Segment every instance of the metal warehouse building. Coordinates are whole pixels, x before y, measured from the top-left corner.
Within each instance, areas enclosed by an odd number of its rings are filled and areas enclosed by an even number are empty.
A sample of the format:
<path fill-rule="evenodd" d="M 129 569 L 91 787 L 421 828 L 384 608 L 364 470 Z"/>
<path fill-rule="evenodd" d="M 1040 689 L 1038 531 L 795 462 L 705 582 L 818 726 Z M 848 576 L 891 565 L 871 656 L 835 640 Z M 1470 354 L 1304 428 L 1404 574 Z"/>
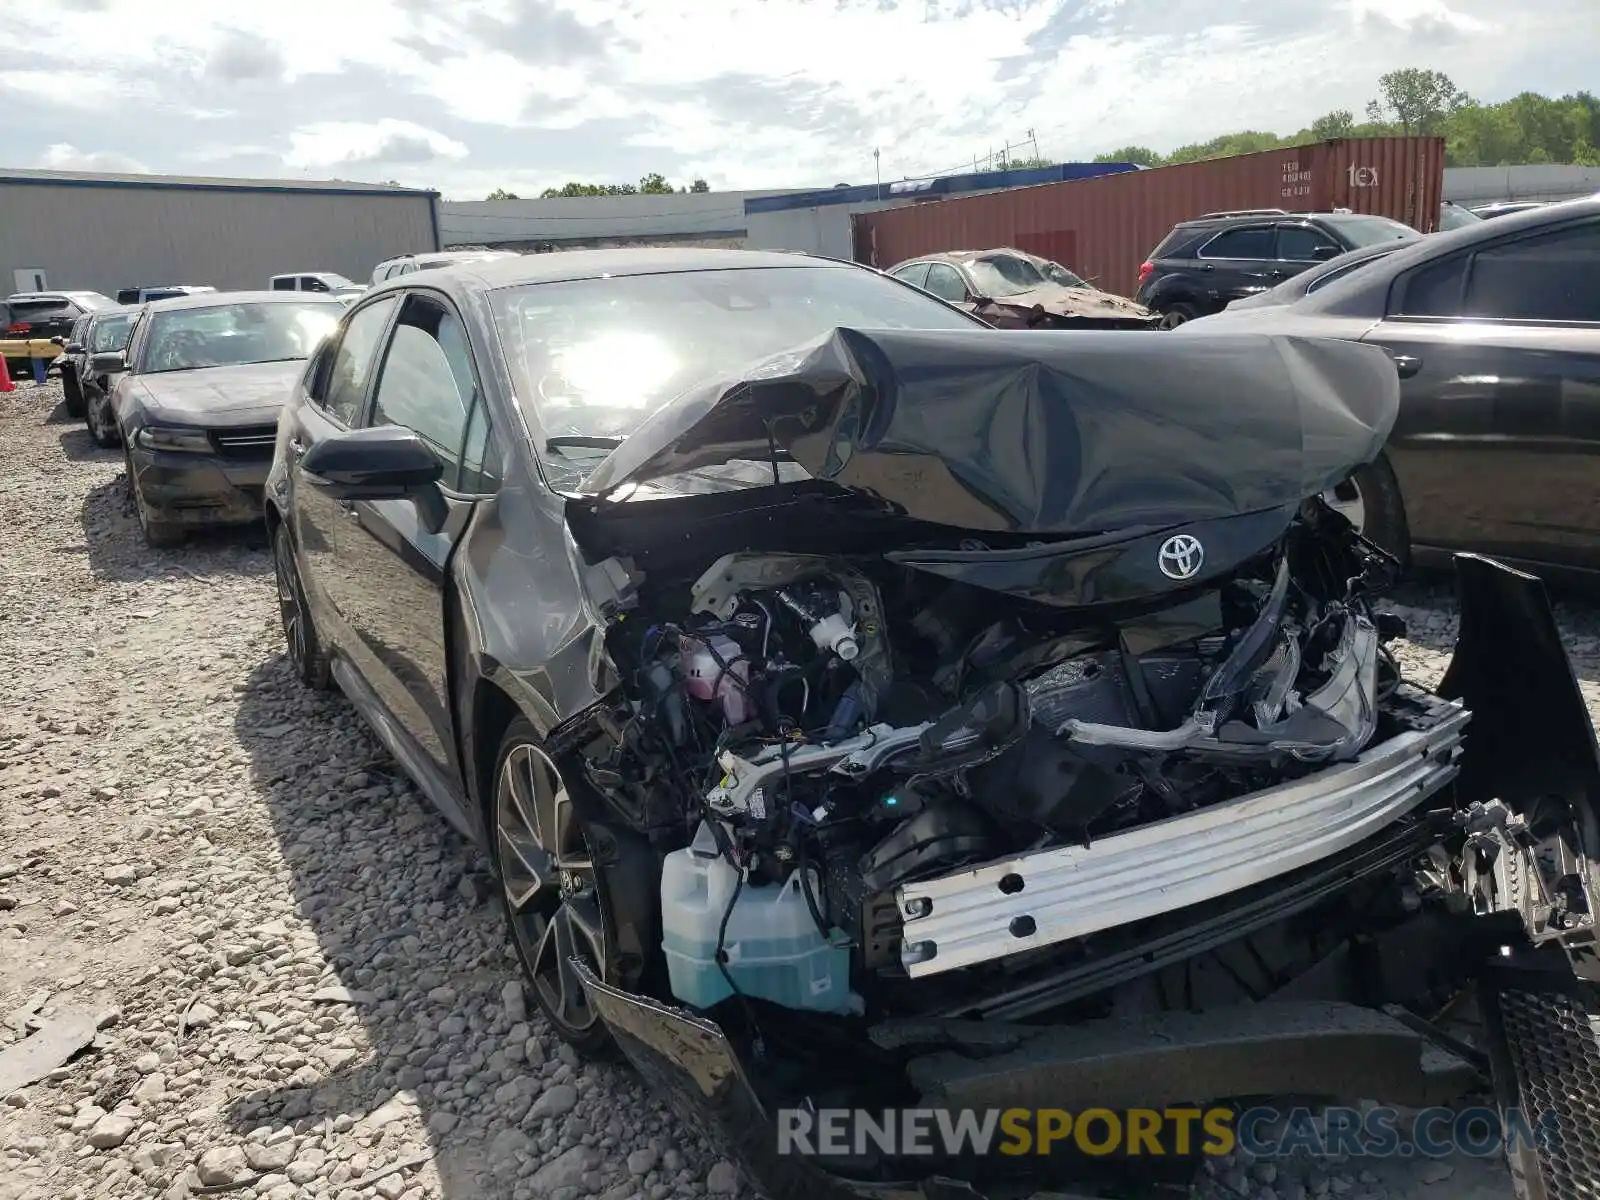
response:
<path fill-rule="evenodd" d="M 118 288 L 161 283 L 209 284 L 224 290 L 264 288 L 271 275 L 296 271 L 333 271 L 365 283 L 377 261 L 402 253 L 439 249 L 438 192 L 359 183 L 119 175 L 0 169 L 0 296 L 16 290 L 91 290 L 113 295 Z"/>

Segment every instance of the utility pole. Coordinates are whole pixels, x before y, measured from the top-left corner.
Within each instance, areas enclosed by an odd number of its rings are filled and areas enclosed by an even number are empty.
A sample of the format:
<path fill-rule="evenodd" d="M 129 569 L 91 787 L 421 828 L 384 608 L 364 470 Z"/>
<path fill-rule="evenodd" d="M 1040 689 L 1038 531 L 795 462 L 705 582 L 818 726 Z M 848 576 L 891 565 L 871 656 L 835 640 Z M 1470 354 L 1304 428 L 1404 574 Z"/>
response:
<path fill-rule="evenodd" d="M 1041 157 L 1039 153 L 1038 145 L 1034 129 L 1030 128 L 1026 131 L 1033 148 L 1033 155 L 1036 160 Z"/>
<path fill-rule="evenodd" d="M 881 201 L 881 176 L 880 151 L 876 146 L 873 150 L 873 154 L 875 166 L 876 194 L 876 198 Z"/>

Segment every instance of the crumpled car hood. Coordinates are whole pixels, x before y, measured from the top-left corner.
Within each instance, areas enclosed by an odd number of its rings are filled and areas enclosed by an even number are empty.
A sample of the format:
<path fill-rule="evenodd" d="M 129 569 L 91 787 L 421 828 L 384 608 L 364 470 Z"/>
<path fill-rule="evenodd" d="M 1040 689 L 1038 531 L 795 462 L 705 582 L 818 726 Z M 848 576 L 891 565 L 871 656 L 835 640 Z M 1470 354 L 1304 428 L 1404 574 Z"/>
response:
<path fill-rule="evenodd" d="M 1153 315 L 1144 307 L 1129 299 L 1092 288 L 1077 288 L 1054 284 L 1047 284 L 1022 293 L 990 299 L 989 305 L 1024 309 L 1040 306 L 1048 313 L 1064 317 L 1084 319 L 1108 319 L 1149 318 Z"/>
<path fill-rule="evenodd" d="M 1391 360 L 1375 346 L 1323 339 L 1232 334 L 1170 338 L 1135 332 L 870 331 L 838 329 L 808 344 L 752 365 L 738 376 L 701 385 L 662 406 L 583 480 L 579 491 L 591 497 L 729 462 L 767 463 L 777 449 L 814 478 L 875 496 L 916 519 L 972 530 L 1081 534 L 1222 518 L 1278 507 L 1328 489 L 1379 452 L 1396 417 L 1400 386 Z"/>
<path fill-rule="evenodd" d="M 141 386 L 140 402 L 155 415 L 175 423 L 214 423 L 216 419 L 258 415 L 264 420 L 273 419 L 286 400 L 293 385 L 306 366 L 303 360 L 211 367 L 192 370 L 147 373 L 135 377 Z"/>

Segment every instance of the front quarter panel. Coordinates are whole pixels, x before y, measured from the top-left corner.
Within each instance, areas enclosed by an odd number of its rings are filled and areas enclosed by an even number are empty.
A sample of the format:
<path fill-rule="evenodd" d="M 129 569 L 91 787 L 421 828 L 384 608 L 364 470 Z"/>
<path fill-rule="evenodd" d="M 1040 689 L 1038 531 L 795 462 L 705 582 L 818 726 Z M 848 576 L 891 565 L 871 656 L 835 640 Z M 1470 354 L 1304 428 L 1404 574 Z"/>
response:
<path fill-rule="evenodd" d="M 603 696 L 591 674 L 590 661 L 604 632 L 585 594 L 577 565 L 569 554 L 564 502 L 544 485 L 523 454 L 512 454 L 498 496 L 481 508 L 454 565 L 469 651 L 468 672 L 505 692 L 541 733 L 548 735 L 564 721 L 590 707 Z"/>

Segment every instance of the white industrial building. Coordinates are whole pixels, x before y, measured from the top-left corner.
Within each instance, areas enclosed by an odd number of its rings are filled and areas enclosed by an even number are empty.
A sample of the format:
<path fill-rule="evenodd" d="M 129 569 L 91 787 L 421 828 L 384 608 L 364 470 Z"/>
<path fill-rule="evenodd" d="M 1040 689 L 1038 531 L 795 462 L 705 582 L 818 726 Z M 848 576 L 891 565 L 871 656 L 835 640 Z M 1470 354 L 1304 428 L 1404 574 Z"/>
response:
<path fill-rule="evenodd" d="M 1504 200 L 1540 201 L 1558 201 L 1600 194 L 1600 168 L 1557 164 L 1526 164 L 1517 166 L 1448 168 L 1444 172 L 1444 194 L 1446 199 L 1465 206 Z"/>
<path fill-rule="evenodd" d="M 208 284 L 223 289 L 264 288 L 272 275 L 292 271 L 332 271 L 363 282 L 380 259 L 439 248 L 435 192 L 359 183 L 102 174 L 0 169 L 0 286 L 7 290 L 72 289 L 114 294 L 119 288 L 166 283 Z"/>

